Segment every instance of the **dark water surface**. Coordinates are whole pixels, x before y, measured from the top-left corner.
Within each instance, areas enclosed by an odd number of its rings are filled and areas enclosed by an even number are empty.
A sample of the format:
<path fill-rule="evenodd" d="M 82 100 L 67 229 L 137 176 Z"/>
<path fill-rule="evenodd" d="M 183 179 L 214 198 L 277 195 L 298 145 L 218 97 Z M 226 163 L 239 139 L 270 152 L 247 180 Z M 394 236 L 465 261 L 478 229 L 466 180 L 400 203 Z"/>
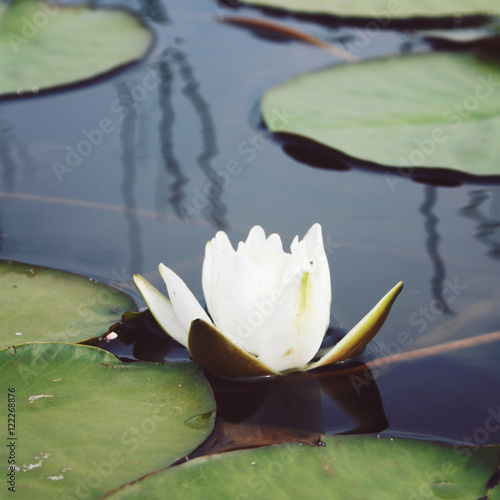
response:
<path fill-rule="evenodd" d="M 173 0 L 152 8 L 129 2 L 129 7 L 145 11 L 159 38 L 147 60 L 99 83 L 56 94 L 0 103 L 0 257 L 69 270 L 112 284 L 130 292 L 143 306 L 132 284 L 132 274 L 139 273 L 161 287 L 157 266 L 162 261 L 179 273 L 197 296 L 201 296 L 201 268 L 205 243 L 220 229 L 225 229 L 233 242 L 243 239 L 255 223 L 282 236 L 286 248 L 296 233 L 302 236 L 314 222 L 321 222 L 331 267 L 333 294 L 332 314 L 338 327 L 348 330 L 399 280 L 405 281 L 404 289 L 370 353 L 374 357 L 499 330 L 500 188 L 496 185 L 466 184 L 454 188 L 431 186 L 387 174 L 353 168 L 342 171 L 312 168 L 290 157 L 259 128 L 258 101 L 264 91 L 294 75 L 342 61 L 314 46 L 256 37 L 247 30 L 221 23 L 220 14 L 231 14 L 208 0 Z M 297 400 L 282 396 L 295 425 L 342 433 L 355 427 L 356 415 L 371 414 L 379 427 L 385 411 L 389 433 L 423 435 L 461 441 L 475 435 L 476 444 L 500 442 L 500 430 L 486 423 L 499 414 L 500 343 L 491 344 L 396 365 L 375 374 L 379 396 L 373 393 L 373 383 L 359 409 L 352 410 L 353 399 L 334 384 L 317 382 L 318 389 L 296 390 Z M 399 52 L 408 39 L 402 34 L 387 32 L 372 38 L 357 54 L 363 58 Z M 330 29 L 287 19 L 290 26 L 332 37 L 357 35 L 351 28 Z M 257 11 L 241 9 L 237 14 L 263 18 Z M 61 170 L 56 163 L 69 165 L 70 171 Z M 219 178 L 222 188 L 212 181 Z"/>

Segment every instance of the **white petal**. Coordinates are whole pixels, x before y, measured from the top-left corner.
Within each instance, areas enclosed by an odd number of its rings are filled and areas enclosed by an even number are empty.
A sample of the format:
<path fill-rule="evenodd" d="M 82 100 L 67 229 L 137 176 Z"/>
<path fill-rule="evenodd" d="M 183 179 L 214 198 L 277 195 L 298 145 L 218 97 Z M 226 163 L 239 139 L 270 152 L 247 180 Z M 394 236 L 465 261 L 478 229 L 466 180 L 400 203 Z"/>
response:
<path fill-rule="evenodd" d="M 140 275 L 134 275 L 134 283 L 143 297 L 150 311 L 158 323 L 164 331 L 178 342 L 187 347 L 188 331 L 182 327 L 178 320 L 171 303 L 167 298 L 152 285 Z"/>
<path fill-rule="evenodd" d="M 269 252 L 276 253 L 280 254 L 283 253 L 283 249 L 281 239 L 279 235 L 275 233 L 269 236 L 265 242 L 263 246 L 263 252 Z"/>
<path fill-rule="evenodd" d="M 202 319 L 209 324 L 213 324 L 209 317 L 182 279 L 169 268 L 160 263 L 159 269 L 167 287 L 169 297 L 178 320 L 183 329 L 188 333 L 192 321 L 196 319 Z"/>
<path fill-rule="evenodd" d="M 212 310 L 212 300 L 210 290 L 211 290 L 212 268 L 212 241 L 208 241 L 205 248 L 205 255 L 202 268 L 202 287 L 206 304 L 208 311 Z"/>
<path fill-rule="evenodd" d="M 219 231 L 212 240 L 208 242 L 205 252 L 205 257 L 202 270 L 202 286 L 204 295 L 208 310 L 214 321 L 217 315 L 217 299 L 224 291 L 220 285 L 220 272 L 226 268 L 235 252 L 225 232 Z"/>
<path fill-rule="evenodd" d="M 228 252 L 226 248 L 218 244 L 218 242 L 212 241 L 211 246 L 212 255 L 211 278 L 205 282 L 210 282 L 210 290 L 204 292 L 211 297 L 209 310 L 216 328 L 238 346 L 250 352 L 255 353 L 255 348 L 260 344 L 254 339 L 248 340 L 250 333 L 246 325 L 248 310 L 252 308 L 256 297 L 264 285 L 263 279 L 253 262 L 244 256 L 237 254 L 233 251 Z"/>
<path fill-rule="evenodd" d="M 261 355 L 259 359 L 264 363 L 279 371 L 302 367 L 312 359 L 318 350 L 329 324 L 331 295 L 325 293 L 318 273 L 305 271 L 301 274 L 297 274 L 286 285 L 281 296 L 275 299 L 273 313 L 268 315 L 265 322 L 262 326 L 261 345 Z"/>
<path fill-rule="evenodd" d="M 306 252 L 310 262 L 314 269 L 314 272 L 318 274 L 318 278 L 325 293 L 331 298 L 331 284 L 329 266 L 328 260 L 325 252 L 321 226 L 317 223 L 315 223 L 306 234 L 304 238 L 306 245 Z"/>
<path fill-rule="evenodd" d="M 260 226 L 256 225 L 250 230 L 247 238 L 245 242 L 240 242 L 238 250 L 242 247 L 247 249 L 247 251 L 252 252 L 259 252 L 264 244 L 266 239 L 265 230 Z"/>

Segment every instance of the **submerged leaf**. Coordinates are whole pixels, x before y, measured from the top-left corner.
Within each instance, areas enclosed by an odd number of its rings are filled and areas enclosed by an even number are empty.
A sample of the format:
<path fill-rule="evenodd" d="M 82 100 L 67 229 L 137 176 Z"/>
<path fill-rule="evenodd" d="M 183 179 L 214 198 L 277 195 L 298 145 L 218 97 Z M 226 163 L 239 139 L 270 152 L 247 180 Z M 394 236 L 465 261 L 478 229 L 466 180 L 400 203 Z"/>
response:
<path fill-rule="evenodd" d="M 274 132 L 298 135 L 365 161 L 391 167 L 399 167 L 398 172 L 404 176 L 411 175 L 415 169 L 428 168 L 454 169 L 463 174 L 487 176 L 500 176 L 498 137 L 500 133 L 500 66 L 498 59 L 458 53 L 425 53 L 376 59 L 352 65 L 336 66 L 296 77 L 266 92 L 261 103 L 261 110 L 267 127 Z M 277 119 L 277 110 L 284 119 Z"/>
<path fill-rule="evenodd" d="M 0 12 L 0 95 L 35 93 L 49 88 L 72 84 L 90 79 L 136 61 L 145 55 L 152 43 L 153 39 L 152 32 L 135 16 L 128 11 L 117 9 L 93 9 L 85 5 L 63 5 L 55 2 L 19 0 L 8 4 Z"/>

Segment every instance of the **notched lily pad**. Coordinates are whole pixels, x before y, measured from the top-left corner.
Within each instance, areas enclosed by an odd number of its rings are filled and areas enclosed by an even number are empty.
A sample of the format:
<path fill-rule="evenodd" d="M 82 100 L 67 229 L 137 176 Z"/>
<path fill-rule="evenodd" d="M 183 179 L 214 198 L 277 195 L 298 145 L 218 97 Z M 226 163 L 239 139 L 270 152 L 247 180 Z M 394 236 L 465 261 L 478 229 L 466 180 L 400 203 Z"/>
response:
<path fill-rule="evenodd" d="M 61 343 L 28 343 L 0 351 L 0 382 L 15 404 L 16 421 L 9 429 L 9 438 L 13 442 L 16 483 L 16 498 L 24 499 L 75 498 L 98 498 L 108 490 L 169 465 L 187 455 L 209 435 L 213 426 L 215 406 L 211 390 L 200 369 L 194 364 L 123 363 L 107 352 L 93 347 Z M 9 450 L 5 445 L 1 460 L 6 464 Z"/>
<path fill-rule="evenodd" d="M 0 290 L 2 290 L 2 300 L 0 306 L 0 348 L 21 342 L 44 341 L 76 342 L 105 333 L 110 325 L 116 322 L 124 312 L 137 308 L 129 296 L 118 290 L 85 277 L 62 271 L 10 261 L 0 261 Z"/>
<path fill-rule="evenodd" d="M 442 176 L 459 177 L 481 176 L 495 180 L 500 179 L 500 165 L 498 161 L 500 125 L 500 65 L 498 59 L 474 54 L 452 53 L 425 53 L 376 59 L 352 65 L 335 66 L 296 77 L 266 92 L 261 101 L 261 111 L 266 125 L 273 132 L 290 136 L 299 136 L 316 144 L 358 159 L 370 165 L 393 167 L 397 173 L 406 177 L 433 170 Z"/>
<path fill-rule="evenodd" d="M 230 498 L 247 499 L 251 498 L 270 499 L 308 498 L 322 500 L 326 498 L 368 498 L 372 500 L 393 500 L 425 498 L 452 498 L 457 499 L 492 498 L 488 482 L 497 469 L 500 452 L 498 447 L 478 448 L 468 454 L 458 453 L 456 447 L 431 442 L 365 435 L 324 437 L 320 443 L 324 446 L 313 447 L 303 444 L 287 444 L 221 454 L 195 459 L 182 465 L 157 473 L 105 496 L 112 499 L 161 498 L 167 492 L 170 499 L 183 499 L 188 491 L 190 497 L 211 499 Z"/>
<path fill-rule="evenodd" d="M 11 3 L 0 4 L 0 95 L 32 95 L 44 90 L 89 80 L 136 61 L 145 56 L 153 41 L 153 34 L 140 19 L 128 11 L 116 8 L 110 9 L 94 9 L 84 5 L 63 5 L 56 2 L 18 0 Z"/>

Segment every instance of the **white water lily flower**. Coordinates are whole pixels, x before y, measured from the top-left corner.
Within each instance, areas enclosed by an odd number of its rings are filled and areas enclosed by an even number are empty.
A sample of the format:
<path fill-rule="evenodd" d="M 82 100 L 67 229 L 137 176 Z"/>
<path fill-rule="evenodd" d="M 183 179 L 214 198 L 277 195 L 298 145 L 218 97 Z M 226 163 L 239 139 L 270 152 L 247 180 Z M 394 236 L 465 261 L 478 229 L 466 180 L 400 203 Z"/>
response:
<path fill-rule="evenodd" d="M 260 225 L 252 228 L 245 242 L 240 242 L 235 251 L 224 231 L 220 231 L 206 246 L 202 275 L 202 285 L 208 311 L 206 312 L 179 276 L 162 264 L 158 267 L 167 287 L 170 301 L 141 276 L 134 276 L 135 283 L 159 324 L 169 335 L 188 348 L 193 359 L 208 369 L 226 376 L 235 377 L 277 374 L 287 370 L 317 367 L 351 357 L 360 352 L 380 328 L 402 286 L 398 284 L 384 299 L 383 312 L 379 309 L 376 318 L 364 319 L 350 333 L 352 341 L 345 343 L 346 337 L 314 365 L 307 366 L 317 353 L 329 324 L 331 297 L 330 271 L 323 243 L 321 225 L 314 224 L 301 241 L 295 236 L 288 253 L 283 251 L 281 240 L 276 233 L 267 238 Z"/>

